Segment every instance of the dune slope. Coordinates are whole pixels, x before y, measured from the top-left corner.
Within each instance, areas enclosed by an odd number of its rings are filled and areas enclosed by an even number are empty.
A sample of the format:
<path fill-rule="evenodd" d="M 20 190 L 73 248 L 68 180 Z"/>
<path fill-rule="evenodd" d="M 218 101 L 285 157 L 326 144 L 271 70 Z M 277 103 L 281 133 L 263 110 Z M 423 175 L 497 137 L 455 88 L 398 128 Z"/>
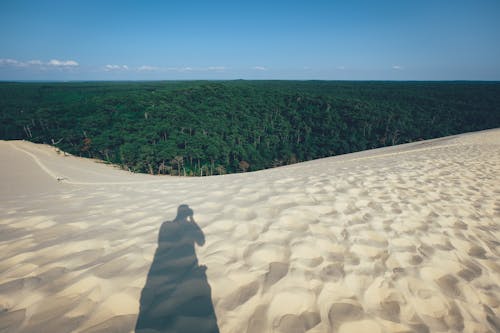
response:
<path fill-rule="evenodd" d="M 54 148 L 20 141 L 0 142 L 1 184 L 0 201 L 0 332 L 133 332 L 140 312 L 146 319 L 147 284 L 155 282 L 158 295 L 171 295 L 156 311 L 171 311 L 169 326 L 205 323 L 197 313 L 182 310 L 184 300 L 194 297 L 197 289 L 188 286 L 202 286 L 216 317 L 216 324 L 221 332 L 500 332 L 500 133 L 497 129 L 329 158 L 253 173 L 201 178 L 163 177 L 131 174 L 97 162 L 57 153 Z M 186 224 L 196 226 L 195 252 L 172 257 L 173 244 L 186 235 L 179 230 Z M 176 273 L 194 265 L 196 269 L 185 275 Z M 203 278 L 203 284 L 191 283 Z"/>

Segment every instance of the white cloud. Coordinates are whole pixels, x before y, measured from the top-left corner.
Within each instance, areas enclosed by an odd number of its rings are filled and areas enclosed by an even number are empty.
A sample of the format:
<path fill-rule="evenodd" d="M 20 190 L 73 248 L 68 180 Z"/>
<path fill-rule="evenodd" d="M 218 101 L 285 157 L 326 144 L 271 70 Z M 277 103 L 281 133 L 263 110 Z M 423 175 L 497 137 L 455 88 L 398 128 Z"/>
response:
<path fill-rule="evenodd" d="M 16 60 L 15 59 L 3 58 L 4 59 L 0 59 L 0 66 L 20 67 L 26 67 L 27 65 L 27 63 Z"/>
<path fill-rule="evenodd" d="M 0 66 L 18 67 L 22 67 L 24 68 L 28 67 L 42 69 L 44 70 L 48 68 L 46 66 L 54 68 L 70 68 L 80 66 L 77 62 L 73 60 L 67 60 L 63 61 L 61 60 L 53 59 L 47 62 L 42 62 L 44 61 L 38 60 L 20 61 L 15 59 L 0 59 Z"/>
<path fill-rule="evenodd" d="M 129 67 L 126 65 L 122 65 L 106 64 L 104 68 L 105 71 L 125 71 L 129 70 Z"/>
<path fill-rule="evenodd" d="M 114 65 L 109 64 L 105 65 L 105 70 L 116 70 L 121 69 L 121 66 L 119 65 Z"/>
<path fill-rule="evenodd" d="M 254 66 L 252 69 L 260 71 L 267 71 L 268 69 L 266 67 L 260 66 Z"/>
<path fill-rule="evenodd" d="M 2 58 L 4 59 L 0 59 L 0 66 L 19 67 L 25 67 L 29 66 L 31 61 L 25 62 L 14 59 L 6 58 Z"/>
<path fill-rule="evenodd" d="M 223 71 L 227 69 L 227 67 L 223 66 L 218 66 L 198 67 L 193 67 L 188 66 L 184 67 L 170 67 L 165 70 L 171 71 L 182 72 L 195 72 L 214 71 Z"/>
<path fill-rule="evenodd" d="M 47 64 L 47 65 L 57 67 L 74 67 L 79 66 L 78 62 L 77 62 L 73 60 L 65 60 L 51 59 Z"/>
<path fill-rule="evenodd" d="M 344 70 L 347 68 L 344 66 L 338 66 L 337 69 L 340 70 Z"/>
<path fill-rule="evenodd" d="M 194 67 L 189 66 L 179 67 L 160 67 L 154 66 L 144 65 L 136 68 L 137 71 L 144 71 L 167 72 L 177 72 L 181 73 L 186 72 L 194 72 L 215 71 L 222 71 L 227 70 L 227 67 L 223 66 Z M 118 67 L 110 67 L 109 70 L 114 69 L 118 69 Z M 106 65 L 109 66 L 117 66 L 115 65 Z M 124 66 L 121 67 L 124 68 Z"/>
<path fill-rule="evenodd" d="M 394 70 L 401 70 L 404 68 L 402 66 L 398 65 L 393 65 L 392 68 Z"/>
<path fill-rule="evenodd" d="M 144 65 L 137 68 L 138 71 L 157 71 L 161 69 L 158 67 L 150 66 L 148 65 Z"/>
<path fill-rule="evenodd" d="M 211 66 L 207 67 L 207 70 L 210 71 L 222 71 L 226 70 L 226 67 L 222 66 Z"/>

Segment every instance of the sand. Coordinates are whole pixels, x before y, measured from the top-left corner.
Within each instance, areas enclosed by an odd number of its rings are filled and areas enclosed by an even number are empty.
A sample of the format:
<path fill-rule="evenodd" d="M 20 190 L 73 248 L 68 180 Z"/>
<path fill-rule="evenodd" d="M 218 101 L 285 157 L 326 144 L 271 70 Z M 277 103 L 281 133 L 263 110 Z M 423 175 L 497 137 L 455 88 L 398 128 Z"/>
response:
<path fill-rule="evenodd" d="M 145 331 L 151 318 L 169 318 L 155 326 L 184 327 L 216 325 L 223 332 L 500 332 L 500 133 L 498 129 L 350 154 L 251 173 L 199 178 L 137 175 L 94 161 L 66 155 L 49 146 L 20 141 L 0 142 L 0 332 L 122 332 Z M 198 233 L 196 243 L 179 229 L 187 225 Z M 138 323 L 139 312 L 145 320 L 145 325 Z"/>

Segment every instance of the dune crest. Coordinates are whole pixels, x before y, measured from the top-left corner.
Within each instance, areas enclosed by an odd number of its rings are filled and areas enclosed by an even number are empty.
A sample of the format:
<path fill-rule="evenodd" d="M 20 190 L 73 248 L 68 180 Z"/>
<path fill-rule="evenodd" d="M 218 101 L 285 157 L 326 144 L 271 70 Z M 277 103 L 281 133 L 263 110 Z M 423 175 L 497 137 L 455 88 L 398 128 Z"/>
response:
<path fill-rule="evenodd" d="M 250 173 L 200 178 L 164 177 L 133 174 L 93 161 L 57 153 L 54 148 L 22 141 L 0 142 L 1 183 L 0 236 L 0 332 L 133 332 L 136 327 L 140 309 L 148 309 L 147 318 L 159 318 L 168 306 L 170 327 L 187 327 L 210 320 L 212 331 L 236 332 L 493 332 L 500 329 L 500 131 L 496 129 L 351 154 Z M 188 205 L 205 242 L 193 243 L 195 253 L 177 259 L 168 254 L 170 264 L 192 273 L 176 275 L 174 284 L 170 282 L 171 271 L 158 260 L 160 228 L 164 222 L 175 220 L 180 205 Z M 195 301 L 198 287 L 203 286 L 204 306 L 209 309 L 201 314 L 184 308 L 172 312 L 173 302 L 183 287 Z M 169 301 L 154 307 L 145 303 L 145 285 L 163 289 L 159 294 L 172 296 Z M 150 270 L 160 272 L 164 283 L 149 274 Z"/>

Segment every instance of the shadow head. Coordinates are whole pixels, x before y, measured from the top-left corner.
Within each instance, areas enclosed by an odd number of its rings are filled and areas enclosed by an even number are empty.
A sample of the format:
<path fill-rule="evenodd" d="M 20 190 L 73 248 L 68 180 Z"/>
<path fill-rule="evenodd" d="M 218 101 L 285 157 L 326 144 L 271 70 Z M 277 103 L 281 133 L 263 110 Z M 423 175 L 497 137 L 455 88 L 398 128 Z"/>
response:
<path fill-rule="evenodd" d="M 191 220 L 193 219 L 193 211 L 188 205 L 184 204 L 183 204 L 178 207 L 177 215 L 175 219 L 177 221 L 187 221 L 188 219 Z"/>

